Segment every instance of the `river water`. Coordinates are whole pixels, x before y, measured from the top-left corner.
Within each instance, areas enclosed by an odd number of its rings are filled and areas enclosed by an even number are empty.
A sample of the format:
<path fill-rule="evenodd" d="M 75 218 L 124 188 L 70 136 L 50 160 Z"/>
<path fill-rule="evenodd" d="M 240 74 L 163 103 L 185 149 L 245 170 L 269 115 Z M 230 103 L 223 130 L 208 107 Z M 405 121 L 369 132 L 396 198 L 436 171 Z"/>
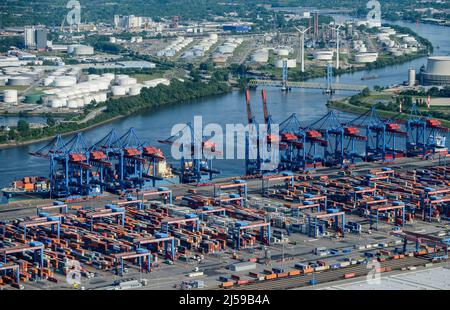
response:
<path fill-rule="evenodd" d="M 203 124 L 216 123 L 223 125 L 230 123 L 246 123 L 245 95 L 239 91 L 223 95 L 201 99 L 168 107 L 163 107 L 156 111 L 143 112 L 93 129 L 83 133 L 87 144 L 93 144 L 114 128 L 121 134 L 131 127 L 134 127 L 141 138 L 161 148 L 169 155 L 169 147 L 158 145 L 157 139 L 169 138 L 173 124 L 191 122 L 194 116 L 199 115 L 203 116 Z M 267 93 L 269 109 L 275 122 L 280 122 L 295 111 L 304 125 L 319 118 L 327 112 L 326 104 L 328 97 L 320 91 L 312 90 L 294 90 L 287 94 L 283 93 L 278 89 L 267 89 Z M 47 143 L 39 143 L 31 145 L 0 150 L 0 187 L 7 186 L 15 179 L 29 175 L 48 175 L 48 164 L 47 160 L 31 157 L 28 153 L 41 147 Z M 339 82 L 351 84 L 362 84 L 372 87 L 376 85 L 385 86 L 400 83 L 407 79 L 407 69 L 412 68 L 418 69 L 426 63 L 426 58 L 421 58 L 404 64 L 371 71 L 370 73 L 365 71 L 339 76 Z M 435 46 L 439 45 L 440 49 L 435 50 L 435 54 L 446 55 L 450 53 L 450 40 L 448 40 L 448 28 L 432 25 L 421 24 L 417 29 L 415 24 L 399 22 L 398 25 L 407 26 L 430 40 Z M 215 160 L 215 168 L 222 170 L 222 176 L 238 175 L 244 173 L 244 166 L 243 161 L 233 160 Z M 262 106 L 259 91 L 252 91 L 252 107 L 258 121 L 263 122 Z M 361 76 L 369 75 L 378 75 L 379 79 L 362 81 Z M 344 113 L 337 114 L 344 119 L 350 119 L 355 116 Z M 340 92 L 336 96 L 348 96 L 350 93 Z M 322 79 L 314 79 L 313 81 L 322 81 Z"/>

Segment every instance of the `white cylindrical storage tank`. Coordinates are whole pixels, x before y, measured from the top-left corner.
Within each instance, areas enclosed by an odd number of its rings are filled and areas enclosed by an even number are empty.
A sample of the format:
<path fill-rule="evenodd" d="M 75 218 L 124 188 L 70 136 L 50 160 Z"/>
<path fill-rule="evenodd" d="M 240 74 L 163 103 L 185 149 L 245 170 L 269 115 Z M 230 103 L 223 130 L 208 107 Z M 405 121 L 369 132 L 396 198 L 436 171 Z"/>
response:
<path fill-rule="evenodd" d="M 296 63 L 296 59 L 286 59 L 287 61 L 287 67 L 290 68 L 295 68 L 297 64 Z M 283 63 L 285 59 L 278 59 L 277 61 L 276 59 L 275 65 L 277 68 L 281 68 L 283 67 Z"/>
<path fill-rule="evenodd" d="M 115 78 L 115 74 L 113 73 L 105 73 L 101 75 L 102 77 L 109 80 L 110 81 L 114 79 Z"/>
<path fill-rule="evenodd" d="M 210 39 L 213 40 L 218 40 L 218 34 L 214 33 L 211 33 L 209 36 Z"/>
<path fill-rule="evenodd" d="M 100 85 L 96 80 L 95 82 L 89 83 L 88 88 L 89 86 L 89 91 L 91 92 L 95 92 L 99 91 L 99 85 Z"/>
<path fill-rule="evenodd" d="M 111 89 L 113 96 L 122 96 L 126 95 L 127 88 L 123 86 L 113 86 Z"/>
<path fill-rule="evenodd" d="M 56 87 L 66 87 L 75 85 L 77 83 L 77 79 L 75 77 L 63 76 L 59 76 L 61 77 L 56 77 L 53 84 Z"/>
<path fill-rule="evenodd" d="M 223 54 L 232 54 L 235 48 L 233 46 L 229 45 L 223 45 L 218 47 L 218 51 Z"/>
<path fill-rule="evenodd" d="M 134 96 L 139 95 L 141 90 L 143 86 L 139 84 L 131 86 L 129 91 L 129 95 Z"/>
<path fill-rule="evenodd" d="M 276 50 L 276 54 L 279 56 L 287 56 L 289 55 L 289 51 L 288 49 L 280 48 Z"/>
<path fill-rule="evenodd" d="M 18 103 L 18 94 L 17 90 L 4 90 L 3 100 L 5 103 L 14 104 Z"/>
<path fill-rule="evenodd" d="M 86 105 L 90 104 L 94 98 L 93 96 L 89 95 L 85 95 L 83 98 L 83 104 Z"/>
<path fill-rule="evenodd" d="M 108 97 L 107 98 L 107 94 L 106 92 L 102 92 L 101 94 L 100 92 L 100 97 L 101 101 L 99 102 L 103 102 L 107 101 Z"/>
<path fill-rule="evenodd" d="M 54 79 L 49 77 L 48 77 L 44 79 L 43 85 L 46 86 L 50 86 L 54 81 Z"/>
<path fill-rule="evenodd" d="M 33 82 L 32 78 L 31 78 L 27 76 L 10 76 L 8 80 L 8 85 L 13 86 L 28 86 L 32 84 Z"/>
<path fill-rule="evenodd" d="M 68 100 L 67 105 L 68 108 L 70 109 L 74 109 L 78 108 L 78 105 L 76 99 L 70 99 L 72 100 Z"/>
<path fill-rule="evenodd" d="M 123 79 L 119 79 L 118 84 L 118 85 L 123 86 L 128 86 L 133 85 L 137 83 L 137 80 L 134 78 L 121 78 Z"/>
<path fill-rule="evenodd" d="M 84 107 L 84 100 L 83 98 L 79 98 L 75 100 L 77 104 L 77 107 L 80 108 Z"/>
<path fill-rule="evenodd" d="M 414 69 L 409 69 L 408 72 L 408 84 L 409 86 L 413 86 L 415 85 L 416 77 L 416 73 Z"/>
<path fill-rule="evenodd" d="M 106 81 L 100 81 L 98 85 L 99 90 L 107 90 L 109 88 L 110 84 L 110 82 Z"/>
<path fill-rule="evenodd" d="M 269 55 L 267 51 L 257 51 L 259 52 L 255 52 L 252 56 L 252 60 L 255 62 L 262 63 L 267 63 L 268 61 Z"/>
<path fill-rule="evenodd" d="M 79 56 L 89 55 L 93 55 L 94 53 L 94 48 L 90 46 L 80 45 L 79 46 L 75 46 L 73 49 L 73 54 Z"/>
<path fill-rule="evenodd" d="M 355 62 L 362 63 L 369 63 L 374 62 L 376 61 L 378 57 L 378 53 L 361 53 L 355 55 Z"/>
<path fill-rule="evenodd" d="M 331 61 L 333 58 L 334 51 L 315 51 L 314 54 L 314 59 L 321 61 Z"/>

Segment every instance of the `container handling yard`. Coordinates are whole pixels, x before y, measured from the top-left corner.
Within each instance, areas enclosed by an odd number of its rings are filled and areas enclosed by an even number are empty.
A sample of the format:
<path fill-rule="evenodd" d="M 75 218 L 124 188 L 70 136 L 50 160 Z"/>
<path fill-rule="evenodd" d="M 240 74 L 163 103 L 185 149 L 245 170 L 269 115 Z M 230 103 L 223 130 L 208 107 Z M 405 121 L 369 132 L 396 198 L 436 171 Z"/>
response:
<path fill-rule="evenodd" d="M 448 156 L 445 146 L 446 129 L 435 120 L 419 116 L 413 106 L 410 118 L 404 123 L 381 119 L 374 110 L 343 124 L 332 111 L 311 125 L 302 126 L 294 114 L 280 124 L 279 136 L 268 135 L 267 140 L 280 141 L 280 166 L 273 171 L 263 171 L 260 156 L 245 158 L 246 176 L 214 179 L 221 172 L 213 168 L 212 160 L 182 158 L 178 167 L 167 168 L 163 151 L 140 140 L 132 129 L 119 137 L 114 130 L 92 146 L 86 146 L 81 133 L 66 142 L 60 136 L 31 154 L 49 160 L 50 168 L 48 187 L 49 198 L 3 205 L 0 211 L 0 289 L 219 289 L 276 289 L 308 286 L 367 275 L 374 261 L 379 272 L 439 266 L 447 260 L 450 235 L 447 224 L 450 214 L 450 169 L 446 163 Z M 273 124 L 263 90 L 264 119 L 267 125 Z M 246 104 L 249 124 L 256 124 L 250 105 L 250 97 L 248 92 Z M 177 137 L 173 136 L 158 142 L 172 146 Z M 201 139 L 202 148 L 214 147 Z M 192 148 L 199 143 L 192 134 Z M 193 130 L 189 123 L 184 130 Z M 178 178 L 176 183 L 166 182 Z"/>

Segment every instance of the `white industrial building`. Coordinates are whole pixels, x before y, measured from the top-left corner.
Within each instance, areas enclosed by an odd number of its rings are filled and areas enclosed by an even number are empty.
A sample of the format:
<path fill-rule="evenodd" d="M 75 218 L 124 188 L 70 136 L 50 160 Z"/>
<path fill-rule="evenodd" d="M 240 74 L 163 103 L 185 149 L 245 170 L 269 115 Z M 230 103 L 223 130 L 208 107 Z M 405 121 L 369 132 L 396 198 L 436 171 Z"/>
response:
<path fill-rule="evenodd" d="M 428 58 L 426 71 L 422 73 L 422 79 L 423 85 L 431 85 L 450 86 L 450 56 L 433 56 Z"/>

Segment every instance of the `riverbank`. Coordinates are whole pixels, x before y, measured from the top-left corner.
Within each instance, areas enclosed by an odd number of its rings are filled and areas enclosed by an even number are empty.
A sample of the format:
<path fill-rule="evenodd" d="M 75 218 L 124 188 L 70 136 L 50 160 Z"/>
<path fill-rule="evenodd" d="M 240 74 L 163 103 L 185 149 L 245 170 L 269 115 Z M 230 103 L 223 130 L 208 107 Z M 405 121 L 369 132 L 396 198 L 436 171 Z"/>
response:
<path fill-rule="evenodd" d="M 354 114 L 361 115 L 371 110 L 368 108 L 352 104 L 348 102 L 348 99 L 344 99 L 346 100 L 336 101 L 330 100 L 327 104 L 328 107 L 337 110 L 344 112 L 352 113 Z M 381 117 L 387 119 L 396 117 L 395 119 L 407 120 L 409 116 L 409 112 L 407 113 L 402 113 L 384 110 L 382 109 L 377 109 L 377 114 Z M 445 119 L 435 118 L 442 122 L 443 126 L 450 128 L 450 121 Z"/>
<path fill-rule="evenodd" d="M 174 104 L 188 103 L 192 100 L 212 96 L 224 94 L 231 91 L 231 87 L 222 82 L 210 81 L 209 83 L 173 80 L 170 86 L 160 85 L 154 88 L 146 88 L 142 89 L 141 94 L 136 96 L 132 96 L 115 99 L 109 99 L 106 104 L 106 110 L 95 117 L 84 123 L 59 123 L 54 126 L 40 129 L 29 129 L 26 135 L 19 138 L 12 142 L 0 144 L 0 149 L 32 144 L 49 140 L 53 138 L 56 134 L 69 135 L 79 132 L 85 131 L 128 116 L 138 112 L 146 110 Z"/>

